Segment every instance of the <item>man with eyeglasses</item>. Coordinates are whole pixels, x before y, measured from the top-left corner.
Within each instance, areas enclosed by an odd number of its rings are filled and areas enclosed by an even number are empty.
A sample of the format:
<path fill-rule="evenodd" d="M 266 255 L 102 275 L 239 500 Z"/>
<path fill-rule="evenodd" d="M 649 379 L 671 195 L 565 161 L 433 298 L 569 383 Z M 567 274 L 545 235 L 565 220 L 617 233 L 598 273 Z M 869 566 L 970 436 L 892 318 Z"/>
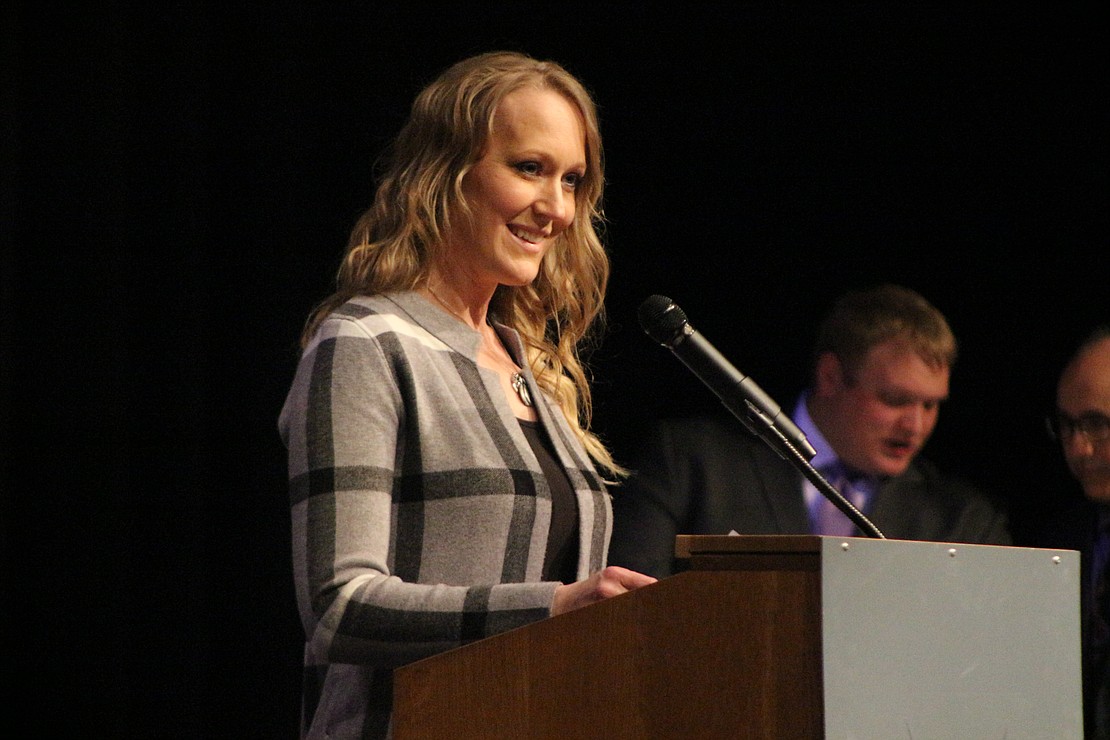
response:
<path fill-rule="evenodd" d="M 1057 410 L 1055 416 L 1050 418 L 1050 429 L 1061 444 L 1069 468 L 1082 487 L 1086 498 L 1097 504 L 1110 507 L 1110 404 L 1110 325 L 1099 329 L 1083 343 L 1061 375 L 1057 391 Z"/>
<path fill-rule="evenodd" d="M 1047 526 L 1043 546 L 1078 550 L 1081 554 L 1081 588 L 1084 707 L 1087 738 L 1110 738 L 1110 569 L 1106 566 L 1110 558 L 1110 324 L 1096 330 L 1081 344 L 1060 375 L 1057 387 L 1055 412 L 1048 419 L 1049 433 L 1060 443 L 1068 468 L 1083 490 L 1083 500 L 1057 517 Z"/>

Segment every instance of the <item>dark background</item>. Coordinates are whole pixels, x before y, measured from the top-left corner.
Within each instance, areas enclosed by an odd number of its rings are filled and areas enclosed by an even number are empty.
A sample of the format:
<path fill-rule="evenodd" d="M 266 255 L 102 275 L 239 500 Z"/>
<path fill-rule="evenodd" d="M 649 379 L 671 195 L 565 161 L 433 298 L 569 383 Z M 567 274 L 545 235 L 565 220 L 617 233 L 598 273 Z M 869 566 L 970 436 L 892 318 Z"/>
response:
<path fill-rule="evenodd" d="M 608 334 L 592 356 L 596 377 L 596 427 L 625 459 L 644 420 L 687 408 L 720 408 L 705 388 L 637 327 L 636 306 L 654 292 L 673 297 L 707 338 L 785 407 L 806 378 L 815 321 L 842 288 L 892 280 L 918 289 L 946 313 L 963 346 L 952 390 L 928 454 L 1012 503 L 1018 534 L 1076 494 L 1040 424 L 1062 359 L 1077 337 L 1108 317 L 1108 28 L 1095 4 L 968 8 L 956 3 L 740 4 L 394 3 L 273 3 L 245 9 L 234 3 L 97 3 L 98 8 L 24 2 L 0 10 L 3 42 L 2 261 L 0 328 L 4 635 L 8 727 L 125 737 L 293 737 L 298 712 L 300 631 L 292 595 L 283 455 L 275 423 L 294 366 L 298 333 L 311 306 L 329 292 L 348 229 L 372 196 L 371 162 L 401 124 L 414 93 L 448 64 L 472 53 L 505 47 L 559 60 L 595 91 L 606 141 L 608 240 L 613 258 Z"/>

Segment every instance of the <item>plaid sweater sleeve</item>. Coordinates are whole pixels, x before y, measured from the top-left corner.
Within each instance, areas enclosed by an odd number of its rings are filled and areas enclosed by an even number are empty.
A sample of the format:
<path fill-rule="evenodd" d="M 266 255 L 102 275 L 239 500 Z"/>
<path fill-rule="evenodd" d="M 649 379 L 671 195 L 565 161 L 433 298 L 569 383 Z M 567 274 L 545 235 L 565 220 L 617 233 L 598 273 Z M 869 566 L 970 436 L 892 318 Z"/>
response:
<path fill-rule="evenodd" d="M 351 303 L 323 323 L 300 362 L 279 423 L 289 454 L 294 568 L 298 605 L 307 636 L 307 652 L 319 663 L 353 663 L 389 668 L 546 617 L 558 584 L 539 581 L 551 516 L 548 487 L 492 374 L 478 367 L 449 327 L 439 337 L 405 315 L 387 311 L 383 298 Z M 584 455 L 574 449 L 568 430 L 559 427 L 552 433 L 576 490 L 583 527 L 580 578 L 602 565 L 608 533 L 608 499 Z M 558 419 L 545 402 L 543 413 L 551 424 Z"/>

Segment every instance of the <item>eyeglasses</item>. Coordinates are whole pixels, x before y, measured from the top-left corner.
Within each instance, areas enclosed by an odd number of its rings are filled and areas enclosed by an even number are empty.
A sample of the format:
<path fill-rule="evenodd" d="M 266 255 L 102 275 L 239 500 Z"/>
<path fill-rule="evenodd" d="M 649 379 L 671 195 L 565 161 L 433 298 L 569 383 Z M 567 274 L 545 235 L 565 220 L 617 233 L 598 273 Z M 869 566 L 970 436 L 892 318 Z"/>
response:
<path fill-rule="evenodd" d="M 1049 434 L 1053 439 L 1066 442 L 1076 434 L 1082 434 L 1090 443 L 1100 443 L 1110 439 L 1110 417 L 1097 413 L 1085 413 L 1078 418 L 1074 418 L 1059 412 L 1046 418 L 1046 426 Z"/>

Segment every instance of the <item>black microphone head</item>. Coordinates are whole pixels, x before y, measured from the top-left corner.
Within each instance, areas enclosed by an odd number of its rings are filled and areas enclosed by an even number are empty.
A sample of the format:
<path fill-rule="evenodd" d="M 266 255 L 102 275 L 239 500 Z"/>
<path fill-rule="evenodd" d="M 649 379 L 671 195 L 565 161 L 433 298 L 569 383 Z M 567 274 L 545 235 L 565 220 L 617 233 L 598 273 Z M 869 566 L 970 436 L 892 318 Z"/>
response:
<path fill-rule="evenodd" d="M 660 295 L 652 295 L 641 304 L 638 310 L 638 317 L 642 328 L 652 339 L 666 346 L 670 346 L 680 334 L 687 323 L 687 318 L 685 314 L 670 298 Z"/>

